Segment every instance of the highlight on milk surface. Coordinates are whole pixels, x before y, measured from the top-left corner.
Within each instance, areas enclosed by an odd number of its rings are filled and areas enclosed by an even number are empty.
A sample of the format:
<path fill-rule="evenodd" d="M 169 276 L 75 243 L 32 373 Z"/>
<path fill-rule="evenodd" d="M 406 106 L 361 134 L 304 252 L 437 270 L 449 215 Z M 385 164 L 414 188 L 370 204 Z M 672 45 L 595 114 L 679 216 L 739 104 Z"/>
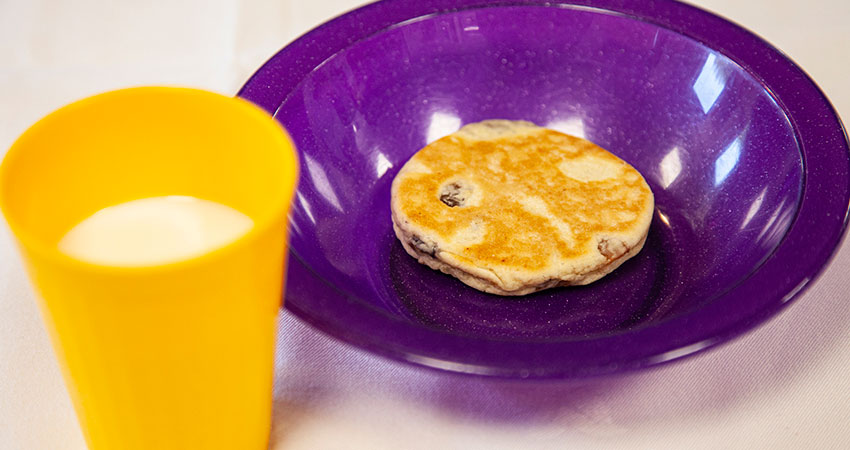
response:
<path fill-rule="evenodd" d="M 241 212 L 220 203 L 188 196 L 163 196 L 135 200 L 104 208 L 85 219 L 68 231 L 58 244 L 59 250 L 71 257 L 90 263 L 117 266 L 144 266 L 171 263 L 196 257 L 227 245 L 248 232 L 253 226 L 253 220 Z"/>

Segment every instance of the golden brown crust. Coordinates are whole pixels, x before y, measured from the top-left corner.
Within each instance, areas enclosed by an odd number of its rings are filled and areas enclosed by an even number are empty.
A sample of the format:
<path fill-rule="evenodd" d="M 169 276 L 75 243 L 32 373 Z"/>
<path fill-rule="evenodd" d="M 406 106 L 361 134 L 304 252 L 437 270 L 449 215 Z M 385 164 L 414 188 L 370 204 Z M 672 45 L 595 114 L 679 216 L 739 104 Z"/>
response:
<path fill-rule="evenodd" d="M 505 295 L 548 284 L 584 284 L 594 274 L 604 275 L 630 257 L 643 244 L 654 207 L 652 193 L 641 175 L 625 162 L 589 141 L 535 126 L 527 122 L 486 121 L 468 125 L 457 132 L 428 145 L 413 156 L 395 178 L 392 188 L 393 219 L 398 237 L 413 256 L 436 261 L 428 266 L 448 272 L 476 288 Z M 496 289 L 483 289 L 463 278 L 471 276 L 484 281 Z"/>

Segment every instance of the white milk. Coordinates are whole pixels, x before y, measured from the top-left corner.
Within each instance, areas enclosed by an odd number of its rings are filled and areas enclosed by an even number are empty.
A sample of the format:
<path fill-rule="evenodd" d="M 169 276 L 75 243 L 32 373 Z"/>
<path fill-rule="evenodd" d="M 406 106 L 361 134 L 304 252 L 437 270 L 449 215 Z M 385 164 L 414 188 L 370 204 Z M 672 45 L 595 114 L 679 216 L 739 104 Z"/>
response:
<path fill-rule="evenodd" d="M 253 227 L 253 220 L 237 210 L 215 202 L 186 196 L 165 196 L 135 200 L 102 209 L 73 227 L 59 242 L 59 248 L 63 253 L 81 260 L 97 264 L 119 266 L 142 266 L 163 264 L 188 259 L 224 246 L 245 234 Z"/>

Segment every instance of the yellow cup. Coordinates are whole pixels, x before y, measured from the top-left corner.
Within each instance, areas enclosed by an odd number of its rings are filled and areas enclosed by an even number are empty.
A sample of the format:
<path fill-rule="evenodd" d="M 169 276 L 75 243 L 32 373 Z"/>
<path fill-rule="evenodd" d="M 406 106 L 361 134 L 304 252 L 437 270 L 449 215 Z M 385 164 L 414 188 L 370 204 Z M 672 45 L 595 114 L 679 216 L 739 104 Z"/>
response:
<path fill-rule="evenodd" d="M 92 450 L 153 449 L 265 449 L 268 443 L 271 415 L 274 337 L 285 268 L 286 219 L 297 178 L 297 159 L 288 136 L 272 118 L 246 101 L 192 89 L 149 87 L 120 90 L 99 95 L 63 107 L 32 126 L 13 144 L 0 167 L 0 205 L 17 240 L 35 290 L 87 442 Z M 83 262 L 58 252 L 57 241 L 74 225 L 104 207 L 136 199 L 169 195 L 188 195 L 217 202 L 239 210 L 253 219 L 254 229 L 231 244 L 195 258 L 169 264 L 144 267 L 110 267 Z"/>

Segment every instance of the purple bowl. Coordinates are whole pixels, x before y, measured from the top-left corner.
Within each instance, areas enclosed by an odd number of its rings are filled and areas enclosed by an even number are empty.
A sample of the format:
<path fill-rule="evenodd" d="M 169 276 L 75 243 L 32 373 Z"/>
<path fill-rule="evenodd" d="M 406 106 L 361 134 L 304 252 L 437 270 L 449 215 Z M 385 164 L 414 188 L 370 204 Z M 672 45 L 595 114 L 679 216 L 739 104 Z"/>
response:
<path fill-rule="evenodd" d="M 280 51 L 251 78 L 239 94 L 269 111 L 288 129 L 301 154 L 302 175 L 291 217 L 291 250 L 285 305 L 299 317 L 339 339 L 398 360 L 451 371 L 501 377 L 575 378 L 620 372 L 664 363 L 716 345 L 757 326 L 798 296 L 824 267 L 843 237 L 850 197 L 848 143 L 838 116 L 818 88 L 793 62 L 750 32 L 695 7 L 671 1 L 629 2 L 614 0 L 542 1 L 393 0 L 370 4 L 323 24 Z M 550 290 L 518 299 L 479 293 L 450 277 L 422 266 L 406 254 L 393 235 L 389 211 L 390 185 L 396 172 L 417 149 L 464 124 L 491 118 L 523 119 L 586 137 L 621 157 L 643 173 L 656 196 L 656 214 L 644 250 L 609 276 L 588 286 Z"/>

